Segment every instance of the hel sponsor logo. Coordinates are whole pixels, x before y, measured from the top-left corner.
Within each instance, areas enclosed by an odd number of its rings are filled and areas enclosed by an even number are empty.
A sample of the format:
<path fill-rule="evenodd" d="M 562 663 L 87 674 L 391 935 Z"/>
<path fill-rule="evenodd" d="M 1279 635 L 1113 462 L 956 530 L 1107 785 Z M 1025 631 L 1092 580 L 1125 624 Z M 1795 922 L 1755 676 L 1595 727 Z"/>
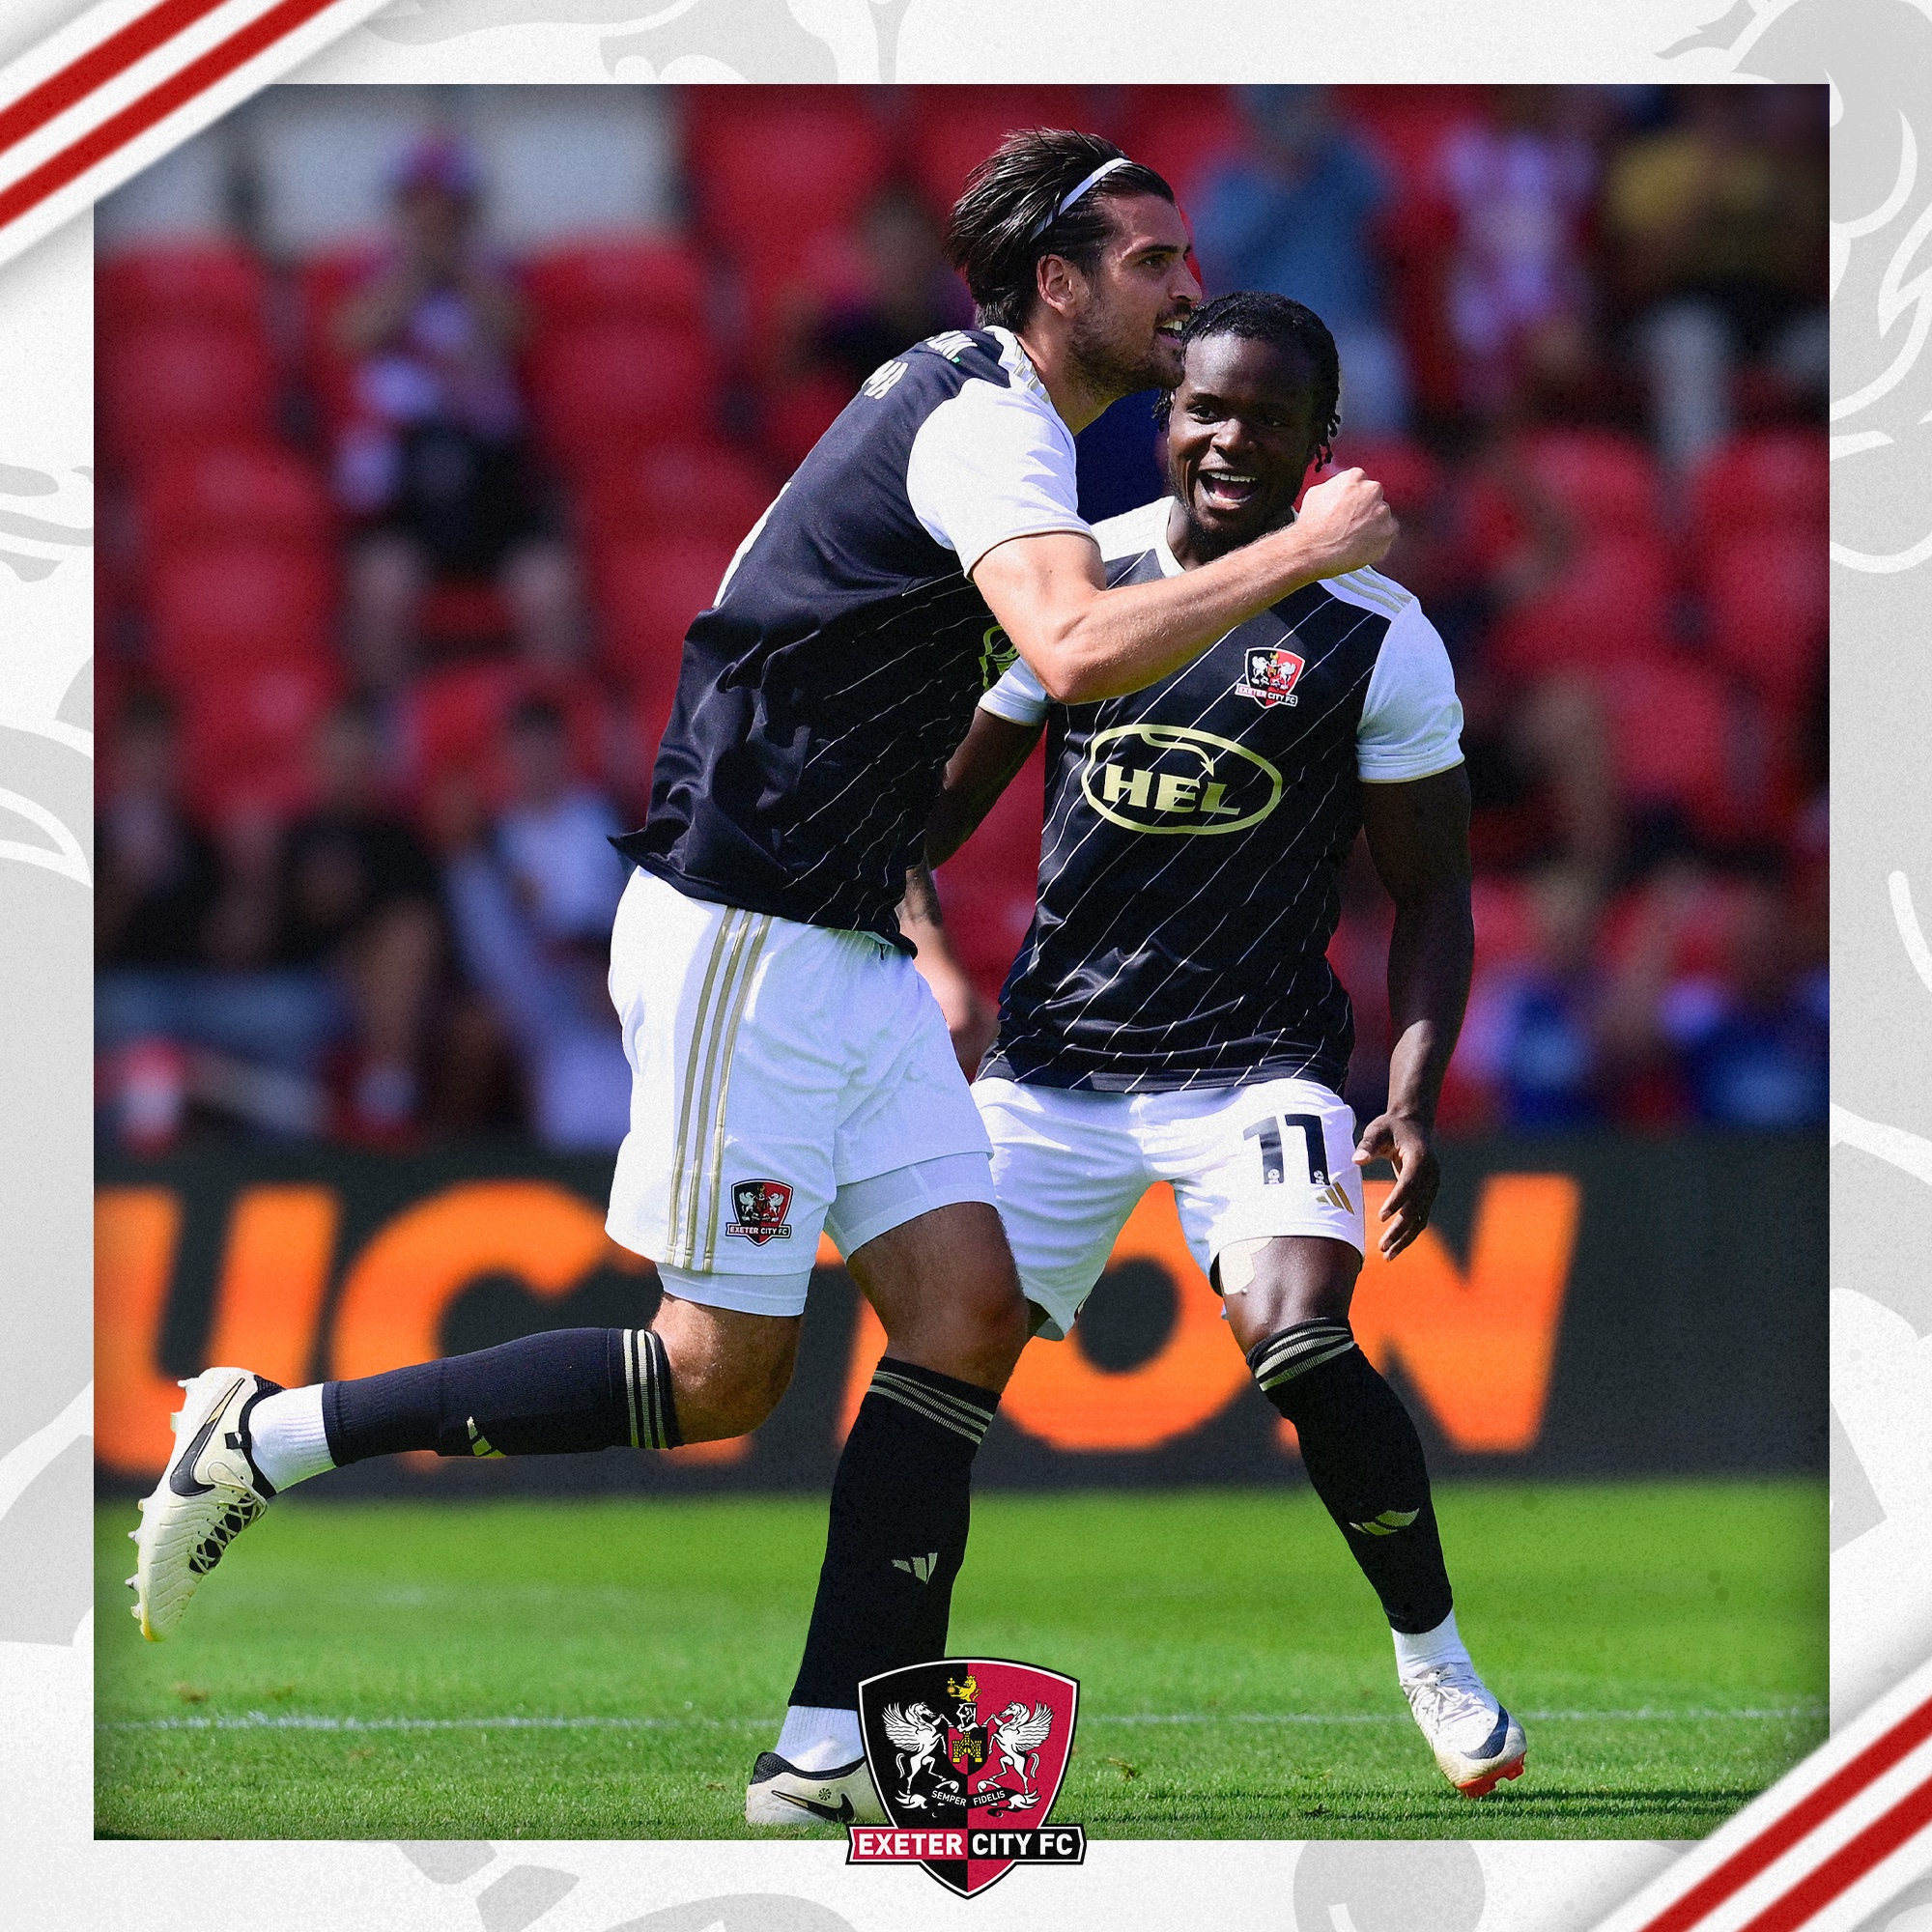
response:
<path fill-rule="evenodd" d="M 731 1190 L 736 1219 L 724 1228 L 725 1236 L 745 1238 L 759 1246 L 775 1238 L 791 1239 L 788 1213 L 793 1192 L 790 1184 L 771 1179 L 756 1179 L 734 1182 Z"/>
<path fill-rule="evenodd" d="M 990 690 L 1017 659 L 1017 650 L 999 624 L 988 626 L 982 636 L 980 663 L 983 689 Z"/>
<path fill-rule="evenodd" d="M 1079 1825 L 1049 1826 L 1046 1821 L 1065 1774 L 1073 1735 L 1078 1689 L 1075 1680 L 1035 1666 L 995 1660 L 942 1660 L 880 1674 L 858 1686 L 861 1725 L 867 1763 L 890 1827 L 852 1826 L 847 1862 L 918 1862 L 959 1896 L 975 1896 L 1018 1862 L 1080 1863 L 1084 1861 L 1085 1832 Z"/>
<path fill-rule="evenodd" d="M 1237 694 L 1256 700 L 1265 708 L 1279 704 L 1295 705 L 1298 701 L 1293 693 L 1294 686 L 1305 667 L 1305 660 L 1286 648 L 1253 648 L 1246 652 L 1246 679 L 1234 687 Z"/>
<path fill-rule="evenodd" d="M 861 394 L 874 400 L 883 399 L 906 374 L 908 366 L 903 360 L 894 360 L 881 365 L 862 384 Z"/>
<path fill-rule="evenodd" d="M 1101 730 L 1090 740 L 1080 781 L 1089 804 L 1108 821 L 1139 833 L 1215 835 L 1242 830 L 1266 818 L 1279 801 L 1284 783 L 1276 767 L 1236 742 L 1197 729 L 1142 723 Z"/>

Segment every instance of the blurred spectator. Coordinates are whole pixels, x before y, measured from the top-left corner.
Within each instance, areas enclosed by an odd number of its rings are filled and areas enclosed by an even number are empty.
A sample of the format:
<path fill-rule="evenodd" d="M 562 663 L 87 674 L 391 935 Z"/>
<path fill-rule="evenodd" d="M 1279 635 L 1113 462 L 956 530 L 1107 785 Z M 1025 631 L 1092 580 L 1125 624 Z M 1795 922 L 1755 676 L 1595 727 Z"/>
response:
<path fill-rule="evenodd" d="M 395 176 L 395 238 L 390 253 L 368 281 L 340 305 L 332 324 L 337 348 L 355 360 L 355 413 L 340 437 L 336 469 L 338 492 L 358 524 L 349 559 L 347 613 L 351 652 L 367 688 L 387 692 L 407 674 L 424 594 L 434 581 L 496 581 L 510 607 L 520 649 L 530 661 L 554 668 L 574 661 L 582 642 L 577 572 L 529 444 L 512 359 L 526 332 L 525 311 L 508 280 L 488 261 L 475 241 L 480 185 L 474 161 L 462 144 L 433 135 L 409 150 Z"/>
<path fill-rule="evenodd" d="M 342 704 L 324 723 L 317 741 L 318 807 L 291 828 L 281 855 L 275 952 L 280 963 L 327 982 L 353 1020 L 354 1047 L 349 1131 L 355 1137 L 382 1140 L 408 1133 L 414 1120 L 418 1094 L 417 1065 L 427 1007 L 442 956 L 436 865 L 411 828 L 389 810 L 384 779 L 383 746 L 373 711 L 365 701 Z"/>
<path fill-rule="evenodd" d="M 1294 296 L 1321 316 L 1336 339 L 1346 376 L 1342 414 L 1354 435 L 1385 435 L 1405 426 L 1408 406 L 1407 369 L 1401 344 L 1385 320 L 1374 222 L 1390 201 L 1391 185 L 1380 163 L 1336 118 L 1328 92 L 1316 86 L 1242 88 L 1239 98 L 1251 151 L 1211 173 L 1194 216 L 1196 242 L 1210 294 L 1247 287 Z"/>
<path fill-rule="evenodd" d="M 1588 316 L 1591 293 L 1584 253 L 1585 230 L 1593 205 L 1597 166 L 1590 145 L 1571 124 L 1571 90 L 1511 85 L 1492 91 L 1493 122 L 1464 122 L 1449 137 L 1440 159 L 1443 185 L 1457 214 L 1457 238 L 1449 270 L 1447 310 L 1466 407 L 1488 413 L 1506 404 L 1522 368 L 1524 345 L 1579 327 Z"/>
<path fill-rule="evenodd" d="M 1660 1005 L 1659 1023 L 1664 1040 L 1677 1049 L 1694 1118 L 1717 1125 L 1767 1129 L 1823 1126 L 1828 1115 L 1829 1002 L 1826 967 L 1807 946 L 1807 934 L 1790 895 L 1775 878 L 1748 881 L 1733 913 L 1721 974 L 1688 975 L 1671 984 Z"/>
<path fill-rule="evenodd" d="M 327 1050 L 348 1017 L 329 983 L 306 972 L 267 970 L 266 947 L 237 937 L 268 928 L 247 921 L 245 901 L 210 839 L 188 817 L 182 803 L 175 718 L 170 704 L 156 694 L 130 696 L 117 723 L 98 834 L 96 1034 L 104 1100 L 125 1142 L 153 1151 L 168 1145 L 182 1129 L 190 1100 L 210 1105 L 273 1131 L 313 1133 L 325 1123 L 319 1078 Z"/>
<path fill-rule="evenodd" d="M 1603 958 L 1604 897 L 1600 883 L 1579 866 L 1551 864 L 1529 878 L 1530 947 L 1526 956 L 1507 961 L 1477 979 L 1457 1055 L 1459 1073 L 1488 1092 L 1495 1126 L 1520 1129 L 1577 1128 L 1602 1124 L 1612 1117 L 1616 1085 L 1633 1049 L 1634 989 L 1619 984 Z"/>
<path fill-rule="evenodd" d="M 472 786 L 458 773 L 437 801 L 440 835 L 446 849 L 445 888 L 463 965 L 472 982 L 490 998 L 523 1065 L 532 1129 L 546 1145 L 560 1149 L 613 1150 L 629 1127 L 630 1073 L 607 986 L 611 926 L 629 870 L 608 840 L 623 829 L 609 800 L 572 779 L 566 718 L 547 700 L 523 703 L 511 720 L 505 745 L 511 781 L 511 800 L 490 828 Z"/>
<path fill-rule="evenodd" d="M 213 845 L 186 815 L 182 802 L 178 730 L 174 706 L 159 693 L 138 690 L 128 696 L 119 714 L 105 769 L 112 781 L 101 804 L 97 833 L 96 954 L 99 968 L 191 966 L 204 961 L 205 929 L 220 889 L 219 864 Z"/>
<path fill-rule="evenodd" d="M 1829 334 L 1824 269 L 1829 203 L 1822 97 L 1815 90 L 1739 88 L 1718 85 L 1686 89 L 1682 123 L 1630 141 L 1609 162 L 1603 218 L 1613 251 L 1617 292 L 1634 327 L 1649 382 L 1654 435 L 1666 461 L 1681 468 L 1723 438 L 1735 418 L 1734 374 L 1741 358 L 1765 358 L 1799 392 L 1824 390 Z"/>
<path fill-rule="evenodd" d="M 804 359 L 836 372 L 854 392 L 872 372 L 914 343 L 949 328 L 971 327 L 974 306 L 963 283 L 945 261 L 939 227 L 923 199 L 908 186 L 896 185 L 886 189 L 867 206 L 860 225 L 866 284 L 832 296 L 820 311 L 803 316 Z"/>

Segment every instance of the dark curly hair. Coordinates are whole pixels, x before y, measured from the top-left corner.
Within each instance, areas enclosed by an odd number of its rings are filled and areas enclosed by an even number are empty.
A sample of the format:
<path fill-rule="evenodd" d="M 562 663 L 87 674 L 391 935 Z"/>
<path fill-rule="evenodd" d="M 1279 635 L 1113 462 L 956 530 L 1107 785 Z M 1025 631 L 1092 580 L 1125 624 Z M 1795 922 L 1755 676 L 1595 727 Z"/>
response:
<path fill-rule="evenodd" d="M 1296 299 L 1269 292 L 1240 291 L 1219 297 L 1191 311 L 1182 331 L 1183 349 L 1198 339 L 1224 334 L 1265 342 L 1303 356 L 1311 373 L 1318 436 L 1316 468 L 1332 462 L 1332 440 L 1339 431 L 1340 368 L 1338 352 L 1331 331 L 1316 313 Z M 1156 424 L 1165 429 L 1171 411 L 1174 392 L 1168 390 L 1157 399 L 1152 410 Z"/>
<path fill-rule="evenodd" d="M 1118 197 L 1154 195 L 1174 204 L 1174 190 L 1156 171 L 1126 159 L 1118 147 L 1098 136 L 1062 129 L 1033 128 L 1009 133 L 994 152 L 973 169 L 947 223 L 946 243 L 949 260 L 965 277 L 975 300 L 979 325 L 1019 329 L 1026 324 L 1037 297 L 1037 264 L 1049 254 L 1061 257 L 1091 276 L 1114 229 L 1105 202 Z M 1090 174 L 1111 161 L 1122 161 L 1061 213 L 1060 205 Z"/>

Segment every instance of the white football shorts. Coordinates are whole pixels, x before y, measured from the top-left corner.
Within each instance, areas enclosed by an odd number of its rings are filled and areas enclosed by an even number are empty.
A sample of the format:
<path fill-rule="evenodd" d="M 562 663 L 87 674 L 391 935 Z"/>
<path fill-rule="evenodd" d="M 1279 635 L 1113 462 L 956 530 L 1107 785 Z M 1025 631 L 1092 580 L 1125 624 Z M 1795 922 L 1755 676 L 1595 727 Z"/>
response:
<path fill-rule="evenodd" d="M 1356 1131 L 1352 1110 L 1327 1087 L 1294 1076 L 1242 1086 L 1150 1093 L 1095 1093 L 982 1077 L 971 1090 L 993 1143 L 993 1177 L 1000 1210 L 1027 1297 L 1048 1313 L 1047 1337 L 1063 1337 L 1102 1272 L 1124 1222 L 1147 1190 L 1160 1180 L 1172 1184 L 1189 1250 L 1212 1280 L 1212 1262 L 1235 1243 L 1282 1236 L 1324 1236 L 1365 1250 L 1362 1172 L 1352 1164 Z"/>
<path fill-rule="evenodd" d="M 822 1227 L 844 1254 L 926 1210 L 967 1200 L 993 1202 L 987 1139 L 936 1003 L 910 958 L 871 935 L 822 928 L 692 898 L 639 869 L 624 892 L 613 925 L 610 985 L 632 1071 L 631 1125 L 618 1152 L 606 1229 L 615 1241 L 655 1261 L 668 1290 L 686 1299 L 754 1314 L 800 1314 Z"/>

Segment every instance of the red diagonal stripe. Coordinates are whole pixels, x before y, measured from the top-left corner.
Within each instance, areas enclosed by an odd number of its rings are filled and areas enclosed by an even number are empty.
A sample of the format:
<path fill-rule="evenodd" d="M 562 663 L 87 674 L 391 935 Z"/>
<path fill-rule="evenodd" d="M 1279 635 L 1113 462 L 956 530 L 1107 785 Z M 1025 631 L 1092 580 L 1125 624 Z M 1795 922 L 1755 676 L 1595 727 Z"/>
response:
<path fill-rule="evenodd" d="M 223 0 L 165 0 L 0 110 L 0 152 L 12 147 L 223 4 Z"/>
<path fill-rule="evenodd" d="M 0 227 L 11 223 L 278 41 L 335 4 L 337 0 L 285 0 L 210 50 L 0 193 Z"/>
<path fill-rule="evenodd" d="M 1640 1932 L 1687 1932 L 1848 1802 L 1932 1736 L 1932 1700 L 1928 1700 L 1866 1747 L 1792 1809 L 1774 1821 L 1676 1901 L 1644 1924 Z"/>
<path fill-rule="evenodd" d="M 1739 1932 L 1795 1932 L 1932 1820 L 1932 1780 L 1922 1783 L 1746 1925 Z"/>

